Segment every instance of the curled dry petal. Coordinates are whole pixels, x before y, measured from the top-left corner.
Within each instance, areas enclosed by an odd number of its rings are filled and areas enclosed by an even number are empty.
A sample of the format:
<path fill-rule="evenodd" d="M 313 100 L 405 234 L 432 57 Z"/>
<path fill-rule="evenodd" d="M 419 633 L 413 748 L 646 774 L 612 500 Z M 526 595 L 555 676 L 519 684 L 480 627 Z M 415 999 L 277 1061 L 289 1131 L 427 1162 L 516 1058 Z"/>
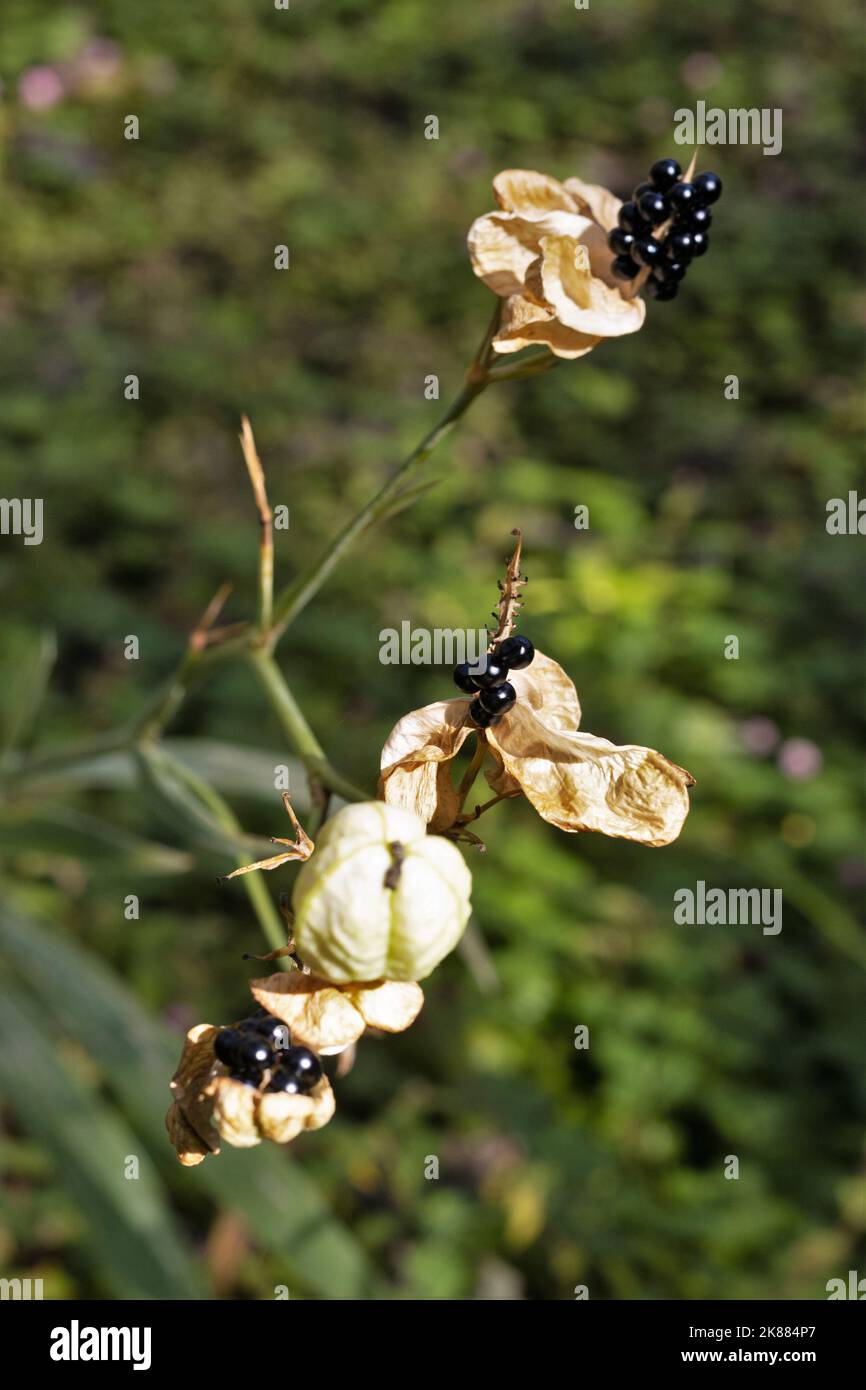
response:
<path fill-rule="evenodd" d="M 515 293 L 504 302 L 496 341 L 496 350 L 500 353 L 516 352 L 531 346 L 547 346 L 557 356 L 571 360 L 581 357 L 590 351 L 601 341 L 600 337 L 578 332 L 565 326 L 557 320 L 554 311 Z"/>
<path fill-rule="evenodd" d="M 451 781 L 448 764 L 457 754 L 474 727 L 468 717 L 469 702 L 462 698 L 435 703 L 408 714 L 395 725 L 383 748 L 381 756 L 380 792 L 385 802 L 414 811 L 434 832 L 449 827 L 458 811 L 457 797 Z"/>
<path fill-rule="evenodd" d="M 300 1043 L 323 1055 L 333 1055 L 341 1052 L 359 1039 L 368 1025 L 388 1032 L 401 1032 L 415 1020 L 423 1004 L 423 992 L 416 982 L 387 981 L 337 986 L 315 975 L 292 971 L 251 982 L 251 991 L 255 999 L 274 1016 L 287 1024 L 294 1042 Z"/>
<path fill-rule="evenodd" d="M 166 1116 L 166 1125 L 181 1162 L 189 1166 L 199 1161 L 209 1152 L 217 1153 L 219 1149 L 219 1136 L 212 1123 L 212 1107 L 203 1094 L 212 1072 L 215 1060 L 213 1044 L 219 1030 L 208 1024 L 197 1024 L 187 1032 L 180 1061 L 169 1087 L 175 1099 Z M 192 1143 L 191 1135 L 199 1142 Z"/>
<path fill-rule="evenodd" d="M 581 710 L 575 686 L 559 664 L 537 649 L 531 666 L 510 674 L 518 702 L 485 731 L 483 736 L 497 766 L 486 778 L 498 796 L 525 795 L 542 817 L 566 832 L 592 830 L 654 846 L 663 846 L 677 837 L 690 807 L 687 788 L 695 783 L 691 775 L 656 751 L 636 745 L 617 746 L 607 740 L 579 732 Z M 386 745 L 388 762 L 383 754 L 382 788 L 386 801 L 407 797 L 416 809 L 422 800 L 414 785 L 429 756 L 441 757 L 450 743 L 430 731 L 438 712 L 449 706 L 449 728 L 462 718 L 452 706 L 468 708 L 469 700 L 455 700 L 431 706 L 403 717 Z M 400 765 L 390 760 L 398 748 L 404 757 Z M 399 766 L 400 782 L 392 779 Z"/>
<path fill-rule="evenodd" d="M 506 170 L 496 176 L 493 189 L 500 209 L 477 218 L 469 230 L 468 247 L 474 271 L 505 303 L 493 347 L 500 353 L 515 352 L 533 344 L 547 345 L 556 356 L 576 359 L 592 349 L 600 340 L 633 332 L 643 326 L 645 303 L 612 274 L 613 254 L 607 244 L 607 233 L 615 223 L 621 202 L 604 188 L 573 179 L 563 183 L 533 170 Z"/>
<path fill-rule="evenodd" d="M 618 746 L 589 734 L 551 730 L 531 708 L 519 702 L 487 734 L 487 741 L 502 769 L 487 776 L 493 789 L 510 795 L 515 782 L 542 817 L 566 832 L 592 830 L 658 847 L 670 843 L 679 833 L 689 809 L 688 787 L 694 783 L 690 774 L 653 750 L 633 745 Z"/>
<path fill-rule="evenodd" d="M 257 1095 L 254 1088 L 223 1074 L 212 1078 L 203 1095 L 212 1102 L 213 1123 L 221 1138 L 232 1147 L 252 1147 L 260 1144 L 262 1136 L 256 1123 L 256 1109 Z"/>
<path fill-rule="evenodd" d="M 585 333 L 605 337 L 619 336 L 636 331 L 643 323 L 647 306 L 641 298 L 625 299 L 620 292 L 592 272 L 589 251 L 585 245 L 575 245 L 570 238 L 562 236 L 543 236 L 540 241 L 542 252 L 541 272 L 545 298 L 553 309 L 556 317 L 564 326 Z"/>
<path fill-rule="evenodd" d="M 567 187 L 551 176 L 530 170 L 511 169 L 498 172 L 493 181 L 493 188 L 497 203 L 503 210 L 529 217 L 557 210 L 576 212 L 581 210 L 580 204 L 570 192 Z"/>
<path fill-rule="evenodd" d="M 335 1111 L 335 1100 L 328 1078 L 324 1076 L 309 1093 L 294 1095 L 281 1092 L 263 1094 L 257 1104 L 257 1125 L 262 1137 L 281 1144 L 290 1142 L 303 1131 L 320 1129 L 331 1119 Z"/>
<path fill-rule="evenodd" d="M 608 190 L 599 185 L 585 183 L 575 176 L 565 179 L 563 187 L 577 204 L 578 211 L 590 216 L 606 231 L 612 230 L 617 224 L 618 214 L 622 204 L 621 200 Z"/>
<path fill-rule="evenodd" d="M 580 726 L 581 708 L 575 685 L 560 664 L 537 649 L 530 667 L 511 672 L 509 679 L 515 689 L 519 701 L 526 703 L 535 711 L 543 711 L 543 722 L 549 729 L 576 732 Z"/>
<path fill-rule="evenodd" d="M 213 1044 L 219 1029 L 201 1023 L 188 1031 L 179 1067 L 170 1085 L 174 1098 L 166 1116 L 166 1128 L 183 1166 L 198 1165 L 209 1153 L 218 1154 L 220 1138 L 233 1147 L 253 1147 L 266 1138 L 281 1143 L 288 1142 L 303 1130 L 319 1128 L 331 1118 L 335 1107 L 333 1093 L 327 1078 L 323 1076 L 313 1090 L 303 1095 L 291 1096 L 285 1093 L 267 1093 L 230 1078 L 215 1058 Z"/>
<path fill-rule="evenodd" d="M 172 1102 L 166 1115 L 165 1121 L 170 1140 L 175 1147 L 180 1163 L 185 1166 L 194 1166 L 202 1162 L 209 1153 L 217 1151 L 202 1140 L 185 1119 L 183 1112 L 176 1102 Z"/>
<path fill-rule="evenodd" d="M 250 987 L 255 1000 L 275 1017 L 287 1024 L 292 1040 L 322 1055 L 335 1055 L 361 1037 L 366 1023 L 349 997 L 338 987 L 318 977 L 295 970 L 252 981 Z"/>
<path fill-rule="evenodd" d="M 424 998 L 420 985 L 411 981 L 384 981 L 380 983 L 361 984 L 353 988 L 347 986 L 347 992 L 363 1018 L 367 1026 L 391 1033 L 402 1032 L 412 1024 L 423 1006 Z"/>

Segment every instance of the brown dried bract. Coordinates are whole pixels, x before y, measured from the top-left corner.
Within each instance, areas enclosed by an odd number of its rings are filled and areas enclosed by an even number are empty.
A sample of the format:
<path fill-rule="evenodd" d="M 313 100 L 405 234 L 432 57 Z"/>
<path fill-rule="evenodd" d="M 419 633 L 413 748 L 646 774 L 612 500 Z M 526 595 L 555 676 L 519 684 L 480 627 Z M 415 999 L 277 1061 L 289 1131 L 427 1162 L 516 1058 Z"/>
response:
<path fill-rule="evenodd" d="M 220 1138 L 233 1147 L 253 1147 L 266 1138 L 281 1144 L 288 1142 L 304 1130 L 321 1128 L 334 1114 L 335 1102 L 329 1080 L 323 1075 L 314 1089 L 303 1095 L 264 1092 L 229 1077 L 214 1055 L 214 1040 L 219 1030 L 207 1024 L 200 1024 L 189 1030 L 179 1065 L 170 1085 L 174 1098 L 166 1116 L 166 1126 L 181 1163 L 188 1167 L 198 1164 L 210 1153 L 218 1154 Z"/>
<path fill-rule="evenodd" d="M 688 787 L 694 784 L 692 775 L 654 750 L 636 745 L 619 746 L 579 730 L 580 706 L 575 687 L 563 669 L 552 659 L 537 650 L 532 665 L 509 676 L 518 696 L 515 706 L 477 737 L 484 740 L 496 766 L 485 775 L 493 790 L 502 797 L 524 794 L 544 819 L 568 832 L 591 830 L 653 846 L 665 846 L 678 836 L 689 809 Z M 406 715 L 391 733 L 382 752 L 381 791 L 387 803 L 420 806 L 411 784 L 425 769 L 433 747 L 437 760 L 455 756 L 466 736 L 469 699 L 457 698 Z M 426 740 L 434 719 L 442 718 L 432 743 Z M 434 809 L 437 823 L 443 821 L 441 804 Z"/>
<path fill-rule="evenodd" d="M 546 345 L 556 357 L 575 358 L 585 355 L 604 339 L 631 333 L 641 328 L 645 317 L 645 302 L 631 294 L 612 272 L 613 255 L 607 244 L 607 233 L 615 223 L 621 202 L 605 189 L 572 178 L 564 183 L 533 170 L 506 170 L 497 175 L 492 186 L 500 210 L 479 217 L 469 230 L 468 245 L 474 271 L 505 303 L 493 347 L 499 353 L 515 352 L 534 344 Z"/>
<path fill-rule="evenodd" d="M 315 975 L 293 971 L 251 981 L 251 992 L 258 1003 L 288 1026 L 293 1042 L 299 1043 L 322 1055 L 336 1055 L 356 1042 L 368 1026 L 387 1032 L 398 1032 L 407 1029 L 418 1015 L 423 1004 L 423 992 L 417 983 L 409 981 L 382 981 L 336 985 Z"/>

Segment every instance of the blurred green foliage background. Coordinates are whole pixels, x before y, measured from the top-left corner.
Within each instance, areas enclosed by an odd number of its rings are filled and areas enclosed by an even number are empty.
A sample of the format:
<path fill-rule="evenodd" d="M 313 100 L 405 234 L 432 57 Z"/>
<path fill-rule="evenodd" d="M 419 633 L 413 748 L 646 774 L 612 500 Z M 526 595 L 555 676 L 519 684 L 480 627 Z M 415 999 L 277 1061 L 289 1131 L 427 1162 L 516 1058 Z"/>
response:
<path fill-rule="evenodd" d="M 46 1297 L 271 1297 L 281 1283 L 296 1297 L 569 1299 L 585 1283 L 592 1298 L 824 1298 L 826 1280 L 865 1267 L 863 937 L 855 915 L 864 884 L 857 750 L 862 744 L 861 537 L 827 535 L 826 502 L 855 488 L 863 403 L 855 373 L 866 306 L 853 193 L 863 37 L 853 0 L 595 4 L 580 12 L 566 0 L 295 0 L 286 12 L 263 0 L 48 5 L 4 0 L 0 291 L 3 496 L 45 498 L 44 543 L 1 538 L 3 793 L 0 1270 L 43 1277 Z M 783 108 L 783 154 L 723 146 L 702 157 L 726 182 L 710 251 L 675 304 L 650 306 L 646 329 L 536 380 L 488 389 L 428 470 L 440 485 L 359 545 L 280 646 L 282 669 L 335 766 L 372 790 L 382 741 L 400 714 L 451 692 L 449 670 L 379 664 L 382 628 L 484 626 L 514 525 L 524 527 L 529 585 L 523 628 L 574 675 L 590 732 L 659 748 L 698 778 L 682 838 L 665 851 L 557 832 L 515 801 L 480 823 L 488 851 L 471 859 L 479 940 L 435 972 L 420 1021 L 406 1036 L 363 1042 L 330 1126 L 284 1150 L 232 1153 L 182 1171 L 161 1126 L 183 1028 L 239 1016 L 260 929 L 241 888 L 215 885 L 228 854 L 170 812 L 123 754 L 60 765 L 53 751 L 130 720 L 173 669 L 199 613 L 223 579 L 234 583 L 226 620 L 249 618 L 255 603 L 257 526 L 236 436 L 241 411 L 251 415 L 274 503 L 291 507 L 291 529 L 276 536 L 281 582 L 300 572 L 377 487 L 455 393 L 492 308 L 464 253 L 469 221 L 492 206 L 490 178 L 502 166 L 532 167 L 601 182 L 624 196 L 657 156 L 673 152 L 673 111 L 702 99 L 715 106 Z M 276 720 L 243 665 L 224 665 L 196 689 L 170 727 L 168 747 L 218 786 L 248 833 L 285 834 L 272 768 L 290 757 Z M 675 926 L 673 893 L 696 885 L 782 888 L 785 928 Z M 441 404 L 423 397 L 429 373 L 441 378 Z M 124 400 L 126 374 L 140 376 L 141 400 Z M 290 246 L 291 270 L 273 270 L 278 243 Z M 139 636 L 140 660 L 123 659 L 125 635 Z M 128 113 L 140 117 L 140 140 L 122 138 Z M 739 1156 L 739 1181 L 724 1179 L 725 1156 Z M 439 141 L 423 138 L 427 114 L 440 119 Z M 140 897 L 140 920 L 124 919 L 127 895 Z M 590 1049 L 574 1049 L 577 1025 L 590 1027 Z M 123 1177 L 127 1155 L 140 1157 L 139 1180 Z M 727 375 L 739 376 L 739 400 L 723 398 Z M 440 1180 L 425 1179 L 426 1156 L 439 1156 Z M 724 659 L 727 635 L 739 636 L 739 660 Z"/>

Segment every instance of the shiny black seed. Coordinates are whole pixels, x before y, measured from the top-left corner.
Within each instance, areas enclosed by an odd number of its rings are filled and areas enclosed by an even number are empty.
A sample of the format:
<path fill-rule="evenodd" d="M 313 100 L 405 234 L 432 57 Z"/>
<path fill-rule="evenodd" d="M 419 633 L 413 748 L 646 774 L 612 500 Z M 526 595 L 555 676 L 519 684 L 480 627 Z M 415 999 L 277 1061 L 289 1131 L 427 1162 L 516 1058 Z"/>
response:
<path fill-rule="evenodd" d="M 680 212 L 697 205 L 698 199 L 695 185 L 689 182 L 679 182 L 672 187 L 667 195 L 671 205 L 675 212 Z"/>
<path fill-rule="evenodd" d="M 478 687 L 473 676 L 470 671 L 470 664 L 467 662 L 462 662 L 455 666 L 453 674 L 454 682 L 462 692 L 469 694 L 475 693 Z"/>
<path fill-rule="evenodd" d="M 645 266 L 651 267 L 659 262 L 663 251 L 662 244 L 650 237 L 637 241 L 634 251 L 634 258 Z"/>
<path fill-rule="evenodd" d="M 243 1035 L 236 1051 L 237 1064 L 239 1068 L 251 1071 L 259 1070 L 271 1065 L 273 1061 L 273 1053 L 265 1038 L 251 1034 Z"/>
<path fill-rule="evenodd" d="M 516 700 L 516 691 L 510 683 L 507 682 L 490 690 L 482 691 L 478 698 L 483 709 L 489 713 L 494 715 L 503 713 L 512 707 Z"/>
<path fill-rule="evenodd" d="M 619 225 L 622 229 L 635 233 L 645 228 L 645 222 L 636 203 L 628 201 L 622 204 L 618 214 Z"/>
<path fill-rule="evenodd" d="M 670 215 L 670 205 L 666 197 L 658 191 L 653 190 L 643 194 L 639 202 L 640 211 L 647 221 L 656 226 L 667 220 Z"/>
<path fill-rule="evenodd" d="M 608 238 L 608 244 L 611 250 L 618 256 L 628 255 L 631 249 L 634 244 L 635 238 L 634 234 L 617 227 L 610 232 Z"/>
<path fill-rule="evenodd" d="M 652 182 L 648 181 L 643 181 L 634 190 L 632 194 L 632 201 L 639 204 L 642 196 L 646 193 L 651 192 L 655 192 L 656 190 Z"/>
<path fill-rule="evenodd" d="M 496 717 L 485 710 L 481 704 L 480 697 L 472 701 L 469 708 L 469 714 L 476 726 L 483 729 L 488 727 L 495 721 Z"/>
<path fill-rule="evenodd" d="M 613 262 L 611 267 L 613 274 L 619 278 L 626 280 L 631 280 L 638 274 L 639 268 L 631 258 L 630 256 L 619 256 Z"/>
<path fill-rule="evenodd" d="M 681 173 L 681 165 L 673 158 L 663 158 L 654 163 L 649 171 L 651 183 L 661 192 L 667 192 L 680 177 Z"/>
<path fill-rule="evenodd" d="M 288 1049 L 282 1060 L 282 1070 L 297 1080 L 303 1090 L 309 1090 L 317 1084 L 322 1075 L 322 1068 L 319 1058 L 310 1050 L 304 1047 L 296 1046 Z"/>
<path fill-rule="evenodd" d="M 665 255 L 668 260 L 688 263 L 694 253 L 693 248 L 693 238 L 691 232 L 672 230 L 665 242 Z"/>
<path fill-rule="evenodd" d="M 528 666 L 535 657 L 535 649 L 533 643 L 527 638 L 517 633 L 501 641 L 497 647 L 495 653 L 497 659 L 501 660 L 512 670 L 521 670 Z"/>
<path fill-rule="evenodd" d="M 290 1033 L 287 1025 L 282 1021 L 272 1016 L 251 1020 L 256 1026 L 254 1030 L 273 1047 L 285 1048 L 290 1044 Z"/>
<path fill-rule="evenodd" d="M 474 677 L 478 690 L 488 689 L 501 684 L 508 678 L 509 668 L 493 654 L 482 658 L 478 665 L 480 669 Z"/>
<path fill-rule="evenodd" d="M 709 230 L 713 220 L 711 211 L 705 207 L 699 206 L 690 210 L 687 216 L 684 220 L 685 224 L 683 228 L 692 231 L 701 231 L 705 232 Z"/>
<path fill-rule="evenodd" d="M 239 1047 L 243 1039 L 242 1034 L 237 1029 L 223 1028 L 218 1033 L 214 1042 L 214 1053 L 218 1060 L 227 1066 L 233 1066 L 239 1059 Z"/>
<path fill-rule="evenodd" d="M 229 1072 L 230 1079 L 254 1088 L 259 1086 L 262 1079 L 262 1072 L 248 1069 L 234 1069 Z"/>
<path fill-rule="evenodd" d="M 269 1092 L 282 1092 L 292 1094 L 301 1094 L 304 1088 L 300 1079 L 293 1074 L 280 1067 L 274 1072 L 266 1089 Z"/>
<path fill-rule="evenodd" d="M 647 290 L 650 296 L 660 301 L 664 301 L 671 300 L 677 296 L 679 285 L 673 281 L 661 283 L 654 279 L 650 279 L 647 283 Z"/>
<path fill-rule="evenodd" d="M 709 171 L 698 174 L 694 181 L 694 185 L 700 202 L 704 205 L 715 203 L 722 194 L 722 181 L 718 175 Z"/>
<path fill-rule="evenodd" d="M 695 231 L 691 234 L 692 246 L 691 254 L 696 257 L 705 254 L 708 249 L 710 239 L 708 233 L 701 231 Z"/>
<path fill-rule="evenodd" d="M 687 266 L 682 262 L 664 260 L 654 268 L 652 274 L 656 281 L 660 283 L 675 283 L 680 281 L 685 277 Z"/>

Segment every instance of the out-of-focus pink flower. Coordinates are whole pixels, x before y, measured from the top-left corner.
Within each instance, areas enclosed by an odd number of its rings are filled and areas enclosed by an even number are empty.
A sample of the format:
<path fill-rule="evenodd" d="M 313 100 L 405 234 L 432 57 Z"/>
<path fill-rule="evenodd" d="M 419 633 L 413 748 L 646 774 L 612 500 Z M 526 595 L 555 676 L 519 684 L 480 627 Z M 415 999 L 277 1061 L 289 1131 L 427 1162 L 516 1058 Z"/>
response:
<path fill-rule="evenodd" d="M 38 65 L 29 69 L 21 75 L 18 85 L 18 96 L 22 105 L 33 110 L 47 110 L 56 105 L 64 96 L 65 88 L 60 75 L 55 68 L 45 65 Z"/>
<path fill-rule="evenodd" d="M 847 889 L 862 889 L 866 884 L 866 862 L 861 858 L 850 856 L 841 860 L 836 868 L 839 880 Z"/>
<path fill-rule="evenodd" d="M 680 70 L 685 83 L 694 90 L 703 90 L 714 85 L 719 79 L 722 73 L 722 66 L 718 58 L 712 53 L 704 51 L 691 53 L 683 62 Z"/>
<path fill-rule="evenodd" d="M 745 749 L 754 756 L 767 756 L 776 746 L 780 737 L 778 728 L 773 721 L 765 717 L 755 717 L 743 722 L 739 727 L 740 738 Z"/>
<path fill-rule="evenodd" d="M 793 780 L 809 780 L 821 771 L 823 764 L 823 757 L 819 748 L 810 740 L 799 738 L 786 740 L 778 753 L 778 764 L 784 775 Z"/>
<path fill-rule="evenodd" d="M 76 81 L 87 86 L 101 86 L 110 83 L 121 70 L 123 59 L 121 47 L 112 40 L 96 37 L 87 41 L 78 52 L 73 63 L 73 70 Z"/>

